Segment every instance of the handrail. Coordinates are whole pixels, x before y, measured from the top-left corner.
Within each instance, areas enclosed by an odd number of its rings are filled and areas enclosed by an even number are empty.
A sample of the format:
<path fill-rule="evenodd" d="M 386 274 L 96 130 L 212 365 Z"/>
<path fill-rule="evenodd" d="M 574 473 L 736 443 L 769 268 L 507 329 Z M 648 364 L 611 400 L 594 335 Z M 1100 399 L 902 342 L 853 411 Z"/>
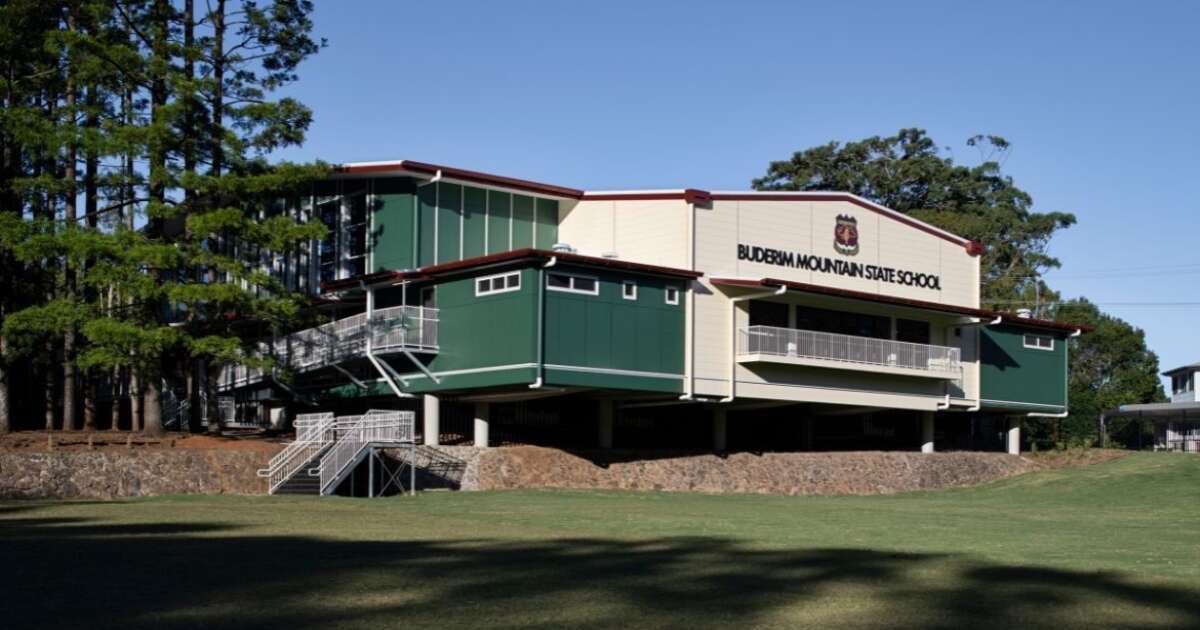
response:
<path fill-rule="evenodd" d="M 375 352 L 402 350 L 433 352 L 438 350 L 438 334 L 439 312 L 436 308 L 413 306 L 394 306 L 375 310 L 369 324 L 365 313 L 360 313 L 311 328 L 295 332 L 280 338 L 271 343 L 259 343 L 258 350 L 259 355 L 276 357 L 281 366 L 300 371 L 318 368 L 365 355 L 367 335 L 371 335 L 372 346 Z M 235 387 L 262 380 L 264 373 L 262 369 L 239 365 L 229 365 L 222 369 L 220 380 L 223 388 Z"/>
<path fill-rule="evenodd" d="M 798 329 L 756 325 L 739 329 L 738 355 L 755 354 L 788 357 L 807 358 L 944 373 L 961 371 L 961 349 L 954 347 L 933 345 Z"/>
<path fill-rule="evenodd" d="M 272 494 L 289 479 L 299 472 L 314 456 L 335 439 L 334 428 L 336 420 L 332 412 L 325 413 L 299 414 L 294 422 L 296 430 L 296 440 L 289 444 L 271 459 L 268 467 L 257 471 L 258 476 L 268 478 L 268 492 Z"/>
<path fill-rule="evenodd" d="M 357 461 L 361 451 L 369 445 L 377 443 L 414 443 L 415 411 L 386 411 L 372 410 L 363 415 L 338 417 L 333 426 L 335 443 L 321 458 L 319 469 L 321 494 L 330 493 L 343 476 L 346 469 Z"/>

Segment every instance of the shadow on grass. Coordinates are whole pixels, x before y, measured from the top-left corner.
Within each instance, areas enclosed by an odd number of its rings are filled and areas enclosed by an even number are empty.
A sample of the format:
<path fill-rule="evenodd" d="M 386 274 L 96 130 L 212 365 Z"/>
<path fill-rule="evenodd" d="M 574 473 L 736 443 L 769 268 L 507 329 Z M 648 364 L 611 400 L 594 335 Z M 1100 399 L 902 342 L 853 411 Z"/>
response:
<path fill-rule="evenodd" d="M 953 555 L 891 553 L 865 549 L 767 550 L 720 538 L 680 537 L 645 540 L 596 539 L 425 541 L 352 541 L 303 537 L 238 535 L 235 528 L 211 523 L 110 525 L 79 519 L 17 518 L 0 519 L 0 553 L 5 578 L 0 585 L 0 626 L 7 628 L 46 627 L 203 628 L 428 627 L 602 627 L 831 626 L 908 628 L 1135 627 L 1156 624 L 1200 628 L 1200 591 L 1133 580 L 1120 575 L 988 564 Z"/>

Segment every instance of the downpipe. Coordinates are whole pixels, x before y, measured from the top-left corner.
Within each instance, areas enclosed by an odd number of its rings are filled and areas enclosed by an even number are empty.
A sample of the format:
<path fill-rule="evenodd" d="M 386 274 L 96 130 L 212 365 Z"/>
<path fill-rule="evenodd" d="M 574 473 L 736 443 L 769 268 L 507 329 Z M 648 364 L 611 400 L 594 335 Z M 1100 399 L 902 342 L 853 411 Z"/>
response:
<path fill-rule="evenodd" d="M 557 256 L 552 256 L 546 264 L 538 269 L 538 303 L 537 348 L 537 375 L 535 381 L 529 385 L 529 389 L 541 389 L 544 385 L 544 319 L 545 297 L 545 270 L 554 267 L 557 263 Z"/>

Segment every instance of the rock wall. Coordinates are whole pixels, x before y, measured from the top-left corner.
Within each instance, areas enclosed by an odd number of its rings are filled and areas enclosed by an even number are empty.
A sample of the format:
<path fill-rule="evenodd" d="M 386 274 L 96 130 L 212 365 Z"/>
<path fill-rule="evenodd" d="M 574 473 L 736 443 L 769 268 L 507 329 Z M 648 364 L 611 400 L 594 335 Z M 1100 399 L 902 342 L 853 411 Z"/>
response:
<path fill-rule="evenodd" d="M 176 494 L 265 494 L 267 482 L 256 476 L 257 469 L 265 467 L 271 453 L 232 450 L 162 449 L 158 450 L 103 451 L 0 452 L 0 498 L 84 498 L 99 499 Z"/>
<path fill-rule="evenodd" d="M 607 451 L 572 453 L 541 447 L 519 447 L 484 449 L 439 447 L 440 451 L 463 462 L 458 485 L 463 490 L 489 490 L 527 488 L 613 489 L 797 495 L 857 495 L 882 494 L 972 485 L 1034 470 L 1039 466 L 1023 458 L 999 453 L 964 452 L 925 454 L 913 452 L 775 453 L 734 453 L 728 455 Z"/>

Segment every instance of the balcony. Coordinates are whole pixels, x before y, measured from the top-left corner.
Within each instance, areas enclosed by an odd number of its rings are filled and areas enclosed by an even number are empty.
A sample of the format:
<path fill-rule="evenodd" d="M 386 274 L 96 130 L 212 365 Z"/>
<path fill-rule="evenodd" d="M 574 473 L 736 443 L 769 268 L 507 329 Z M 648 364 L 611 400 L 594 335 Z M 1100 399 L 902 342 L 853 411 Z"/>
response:
<path fill-rule="evenodd" d="M 764 326 L 752 326 L 739 329 L 737 359 L 738 363 L 754 363 L 761 362 L 798 365 L 952 380 L 961 378 L 960 349 L 949 347 L 795 329 Z"/>
<path fill-rule="evenodd" d="M 330 366 L 352 359 L 365 357 L 369 334 L 374 354 L 383 354 L 407 351 L 412 352 L 433 353 L 438 351 L 438 309 L 410 306 L 398 306 L 375 310 L 372 320 L 368 324 L 365 312 L 331 322 L 318 327 L 302 330 L 277 339 L 274 343 L 260 343 L 259 350 L 262 355 L 272 357 L 278 366 L 298 373 Z M 221 372 L 221 388 L 237 387 L 261 381 L 263 377 L 262 369 L 240 366 L 226 366 Z"/>

